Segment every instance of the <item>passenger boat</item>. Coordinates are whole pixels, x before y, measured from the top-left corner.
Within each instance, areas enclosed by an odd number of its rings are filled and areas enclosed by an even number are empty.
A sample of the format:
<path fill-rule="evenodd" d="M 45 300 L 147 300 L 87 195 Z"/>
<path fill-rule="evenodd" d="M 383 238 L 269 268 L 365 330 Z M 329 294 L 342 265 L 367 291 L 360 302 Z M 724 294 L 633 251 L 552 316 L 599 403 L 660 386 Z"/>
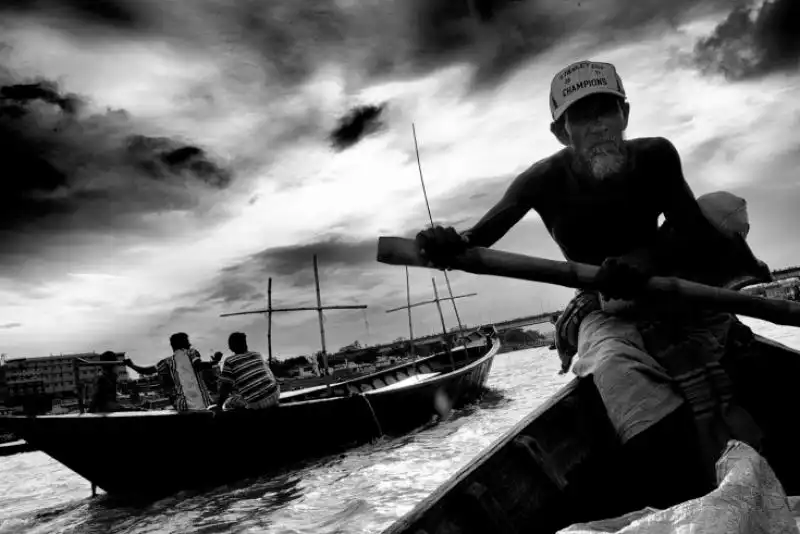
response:
<path fill-rule="evenodd" d="M 630 501 L 632 493 L 620 491 L 623 481 L 612 480 L 616 466 L 624 466 L 627 449 L 618 441 L 592 380 L 576 378 L 496 441 L 382 534 L 551 533 L 574 524 L 613 518 L 641 510 L 645 506 Z M 752 415 L 764 433 L 762 453 L 788 495 L 800 494 L 800 468 L 794 436 L 794 411 L 800 404 L 800 391 L 795 384 L 800 372 L 800 352 L 756 334 L 738 320 L 734 324 L 727 353 L 721 363 L 734 381 L 736 400 Z M 469 272 L 559 283 L 571 287 L 590 286 L 594 271 L 590 267 L 483 249 L 474 249 L 453 262 L 453 267 Z M 743 288 L 758 281 L 745 278 L 733 281 L 724 289 L 656 277 L 648 290 L 679 293 L 700 303 L 788 325 L 800 326 L 800 306 L 786 301 L 771 301 L 740 292 Z M 399 238 L 380 238 L 378 260 L 389 264 L 422 265 L 412 242 Z M 673 454 L 674 443 L 659 443 L 652 451 L 652 458 Z M 676 495 L 674 505 L 683 501 Z"/>
<path fill-rule="evenodd" d="M 462 346 L 338 384 L 281 395 L 279 407 L 266 410 L 245 410 L 215 413 L 210 411 L 178 412 L 166 410 L 34 416 L 0 416 L 0 425 L 69 468 L 112 496 L 135 500 L 156 498 L 184 490 L 198 490 L 287 467 L 292 463 L 341 451 L 383 436 L 397 436 L 445 416 L 452 410 L 477 399 L 483 390 L 500 345 L 496 330 L 489 328 L 474 332 Z M 123 471 L 117 468 L 121 459 L 126 467 Z"/>

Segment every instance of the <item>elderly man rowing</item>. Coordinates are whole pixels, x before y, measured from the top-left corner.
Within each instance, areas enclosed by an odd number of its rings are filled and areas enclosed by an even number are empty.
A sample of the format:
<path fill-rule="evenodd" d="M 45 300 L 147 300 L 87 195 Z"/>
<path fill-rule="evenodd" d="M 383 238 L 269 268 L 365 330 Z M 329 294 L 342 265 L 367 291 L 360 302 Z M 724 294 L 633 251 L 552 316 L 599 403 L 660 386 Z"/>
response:
<path fill-rule="evenodd" d="M 549 101 L 553 121 L 549 129 L 566 148 L 537 162 L 514 179 L 501 199 L 471 228 L 460 233 L 452 228 L 433 227 L 417 234 L 420 250 L 434 268 L 448 268 L 448 258 L 472 246 L 491 247 L 531 210 L 535 210 L 568 260 L 601 266 L 598 278 L 603 288 L 602 293 L 579 291 L 557 324 L 557 345 L 566 372 L 576 351 L 579 356 L 572 370 L 579 376 L 592 376 L 612 424 L 627 450 L 647 452 L 655 442 L 671 439 L 687 453 L 675 457 L 699 457 L 694 441 L 700 441 L 705 459 L 704 480 L 691 484 L 693 471 L 663 463 L 664 476 L 680 477 L 693 495 L 702 492 L 713 479 L 713 463 L 721 452 L 717 442 L 709 446 L 706 423 L 699 424 L 707 400 L 697 393 L 696 368 L 719 377 L 719 368 L 707 371 L 720 357 L 718 346 L 734 318 L 702 315 L 682 319 L 679 307 L 666 311 L 650 304 L 634 306 L 619 299 L 637 299 L 648 277 L 654 274 L 677 274 L 700 281 L 722 285 L 736 276 L 770 277 L 768 269 L 752 255 L 744 239 L 749 228 L 744 201 L 724 191 L 696 199 L 684 177 L 679 154 L 669 140 L 660 137 L 624 139 L 631 107 L 616 68 L 607 62 L 580 61 L 561 70 L 552 81 Z M 759 435 L 748 415 L 739 410 L 737 415 L 746 422 L 723 434 L 757 442 Z M 722 377 L 723 407 L 730 406 L 730 388 Z M 693 345 L 682 344 L 677 355 L 675 341 L 690 332 Z M 703 361 L 681 359 L 689 350 Z M 664 323 L 680 323 L 682 328 L 660 329 Z M 663 214 L 666 224 L 660 229 L 657 221 Z"/>

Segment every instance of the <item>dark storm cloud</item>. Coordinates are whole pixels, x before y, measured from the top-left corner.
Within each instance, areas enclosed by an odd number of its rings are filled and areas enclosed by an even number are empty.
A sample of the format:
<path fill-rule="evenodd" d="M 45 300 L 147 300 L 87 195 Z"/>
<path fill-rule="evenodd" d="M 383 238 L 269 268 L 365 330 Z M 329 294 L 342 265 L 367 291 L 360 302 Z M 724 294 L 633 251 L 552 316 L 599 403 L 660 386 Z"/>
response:
<path fill-rule="evenodd" d="M 738 80 L 761 76 L 776 71 L 788 69 L 796 69 L 800 60 L 800 3 L 796 0 L 773 0 L 764 3 L 760 8 L 750 7 L 738 7 L 715 29 L 712 35 L 698 42 L 695 49 L 695 60 L 702 69 L 708 72 L 720 72 L 730 79 Z"/>
<path fill-rule="evenodd" d="M 499 201 L 517 174 L 510 173 L 505 175 L 488 177 L 469 181 L 429 199 L 435 224 L 445 226 L 453 226 L 460 230 L 464 230 L 476 223 L 495 203 Z M 420 192 L 420 201 L 408 214 L 402 225 L 401 237 L 414 237 L 418 231 L 430 226 L 430 221 L 426 205 Z"/>
<path fill-rule="evenodd" d="M 589 2 L 554 0 L 466 0 L 462 2 L 443 0 L 417 0 L 411 3 L 414 12 L 412 16 L 416 23 L 413 34 L 415 38 L 410 59 L 412 65 L 433 68 L 456 61 L 471 60 L 477 68 L 474 83 L 476 88 L 491 86 L 501 81 L 524 62 L 579 34 L 598 44 L 605 44 L 616 39 L 631 41 L 643 35 L 652 35 L 654 28 L 672 26 L 681 21 L 692 9 L 700 7 L 711 9 L 739 2 L 739 0 L 639 0 L 635 2 L 624 0 L 593 1 Z"/>
<path fill-rule="evenodd" d="M 227 305 L 235 303 L 246 304 L 264 301 L 268 279 L 272 277 L 276 286 L 311 289 L 309 296 L 313 296 L 314 277 L 313 270 L 313 255 L 317 254 L 320 277 L 330 281 L 332 276 L 341 279 L 349 277 L 348 284 L 363 287 L 370 287 L 378 282 L 370 276 L 363 273 L 364 267 L 376 265 L 377 237 L 359 241 L 347 240 L 340 236 L 328 236 L 317 241 L 294 246 L 269 248 L 251 255 L 239 263 L 223 268 L 207 289 L 202 292 L 201 300 L 205 302 L 215 302 Z"/>
<path fill-rule="evenodd" d="M 55 83 L 44 80 L 17 83 L 0 79 L 0 156 L 4 176 L 0 183 L 0 264 L 17 263 L 36 253 L 37 246 L 60 236 L 89 232 L 108 235 L 118 231 L 144 229 L 141 216 L 168 210 L 190 210 L 197 206 L 199 196 L 226 188 L 231 180 L 231 172 L 209 157 L 203 149 L 178 140 L 151 136 L 137 132 L 137 124 L 122 110 L 110 110 L 99 115 L 86 112 L 86 102 L 78 95 L 61 93 Z"/>
<path fill-rule="evenodd" d="M 343 150 L 351 147 L 370 134 L 374 133 L 382 127 L 381 116 L 385 107 L 383 104 L 378 106 L 374 105 L 359 106 L 353 109 L 340 119 L 336 127 L 332 132 L 330 136 L 330 140 L 333 147 L 338 150 Z"/>
<path fill-rule="evenodd" d="M 226 304 L 258 301 L 264 299 L 265 292 L 257 287 L 254 283 L 238 277 L 236 270 L 223 270 L 223 274 L 217 278 L 211 291 L 206 300 L 218 302 L 222 304 Z"/>
<path fill-rule="evenodd" d="M 385 0 L 378 2 L 339 2 L 335 0 L 277 0 L 272 2 L 204 0 L 187 3 L 144 0 L 94 3 L 74 0 L 70 2 L 13 2 L 0 8 L 25 13 L 87 39 L 121 38 L 112 28 L 191 46 L 215 56 L 226 55 L 234 78 L 237 64 L 252 66 L 244 51 L 259 59 L 269 83 L 287 85 L 304 81 L 324 64 L 336 63 L 344 66 L 351 82 L 366 77 L 422 74 L 458 62 L 471 61 L 476 67 L 475 88 L 493 86 L 528 59 L 579 33 L 603 43 L 619 38 L 628 40 L 651 33 L 653 24 L 668 25 L 678 23 L 692 8 L 740 5 L 740 0 L 639 0 L 633 4 L 626 0 L 601 0 L 589 2 L 554 0 Z"/>
<path fill-rule="evenodd" d="M 290 275 L 302 270 L 312 270 L 312 261 L 313 255 L 317 255 L 320 271 L 331 269 L 348 268 L 363 265 L 374 261 L 377 250 L 377 241 L 373 239 L 354 241 L 348 240 L 340 236 L 330 236 L 315 242 L 294 246 L 270 248 L 251 256 L 250 261 L 257 265 L 264 265 L 272 272 L 281 275 Z"/>
<path fill-rule="evenodd" d="M 144 12 L 138 8 L 135 2 L 104 0 L 3 0 L 3 8 L 8 11 L 20 13 L 35 13 L 43 11 L 48 11 L 74 17 L 89 22 L 112 25 L 116 27 L 137 29 L 146 27 L 149 23 Z"/>

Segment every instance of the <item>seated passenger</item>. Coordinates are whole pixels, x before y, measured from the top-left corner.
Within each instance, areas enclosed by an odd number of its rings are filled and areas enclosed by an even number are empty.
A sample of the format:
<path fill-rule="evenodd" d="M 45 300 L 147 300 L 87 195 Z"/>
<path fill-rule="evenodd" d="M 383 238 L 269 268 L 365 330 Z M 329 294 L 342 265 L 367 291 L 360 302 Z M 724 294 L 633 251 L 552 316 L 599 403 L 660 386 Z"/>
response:
<path fill-rule="evenodd" d="M 171 398 L 174 406 L 178 411 L 197 410 L 206 410 L 211 404 L 211 399 L 207 388 L 202 378 L 201 371 L 202 364 L 199 352 L 191 346 L 188 335 L 184 333 L 175 333 L 170 338 L 170 343 L 174 354 L 161 360 L 155 366 L 143 367 L 137 366 L 128 359 L 124 360 L 127 365 L 142 375 L 158 374 L 166 388 L 171 391 Z"/>
<path fill-rule="evenodd" d="M 218 402 L 214 409 L 232 410 L 237 408 L 256 409 L 263 409 L 272 407 L 278 404 L 280 393 L 277 381 L 263 357 L 260 353 L 248 350 L 245 333 L 236 332 L 229 336 L 229 347 L 233 354 L 224 357 L 220 365 L 219 392 Z"/>

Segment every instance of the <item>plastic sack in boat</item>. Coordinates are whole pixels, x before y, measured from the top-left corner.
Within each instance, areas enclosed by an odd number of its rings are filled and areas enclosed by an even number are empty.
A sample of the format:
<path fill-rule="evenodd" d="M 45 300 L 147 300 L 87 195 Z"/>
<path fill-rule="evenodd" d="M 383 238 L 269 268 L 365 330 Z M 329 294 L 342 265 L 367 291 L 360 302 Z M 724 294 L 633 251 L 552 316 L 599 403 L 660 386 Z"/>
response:
<path fill-rule="evenodd" d="M 716 465 L 718 484 L 717 489 L 702 497 L 681 503 L 664 510 L 647 508 L 618 517 L 588 523 L 574 524 L 558 532 L 566 534 L 676 534 L 688 532 L 701 532 L 705 534 L 743 534 L 748 533 L 799 534 L 798 524 L 800 516 L 793 511 L 792 503 L 766 460 L 747 444 L 732 440 Z"/>

